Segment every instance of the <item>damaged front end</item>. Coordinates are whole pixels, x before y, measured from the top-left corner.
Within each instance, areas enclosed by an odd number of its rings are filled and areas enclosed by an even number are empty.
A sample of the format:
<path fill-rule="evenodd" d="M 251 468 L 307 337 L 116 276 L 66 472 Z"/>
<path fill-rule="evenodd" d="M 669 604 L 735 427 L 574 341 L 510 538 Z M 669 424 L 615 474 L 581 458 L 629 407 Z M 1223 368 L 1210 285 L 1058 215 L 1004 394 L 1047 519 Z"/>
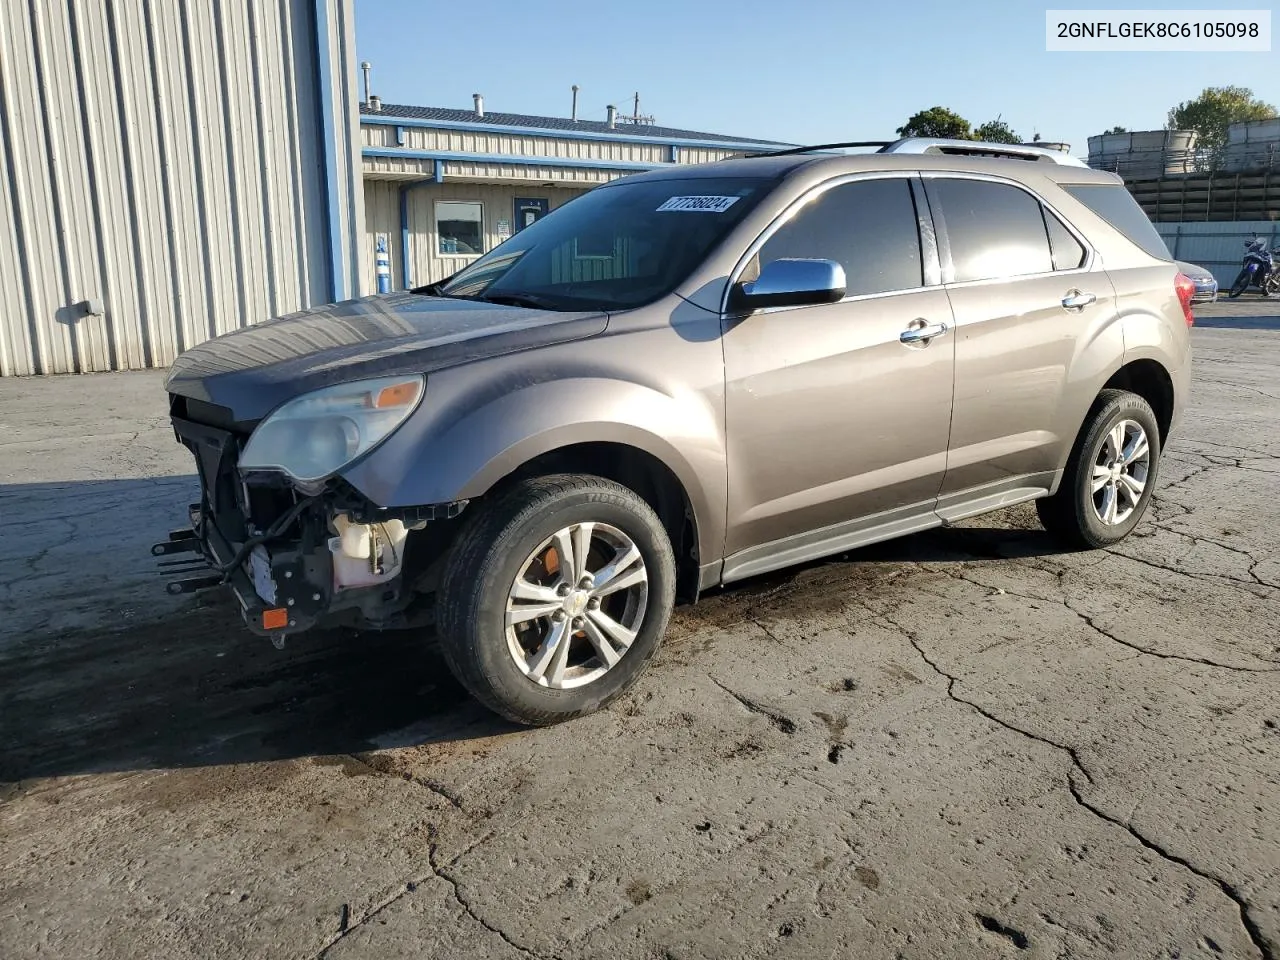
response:
<path fill-rule="evenodd" d="M 418 404 L 425 384 L 420 379 L 400 377 L 342 385 L 298 397 L 247 430 L 225 408 L 177 395 L 171 396 L 170 415 L 177 439 L 195 455 L 202 499 L 188 508 L 190 528 L 176 531 L 151 549 L 169 576 L 168 593 L 183 594 L 227 584 L 236 596 L 247 627 L 282 647 L 285 636 L 320 626 L 352 625 L 384 629 L 414 625 L 423 615 L 421 580 L 433 560 L 420 549 L 440 539 L 424 536 L 411 543 L 410 533 L 458 516 L 466 502 L 387 509 L 372 503 L 337 473 L 371 451 L 403 422 Z"/>

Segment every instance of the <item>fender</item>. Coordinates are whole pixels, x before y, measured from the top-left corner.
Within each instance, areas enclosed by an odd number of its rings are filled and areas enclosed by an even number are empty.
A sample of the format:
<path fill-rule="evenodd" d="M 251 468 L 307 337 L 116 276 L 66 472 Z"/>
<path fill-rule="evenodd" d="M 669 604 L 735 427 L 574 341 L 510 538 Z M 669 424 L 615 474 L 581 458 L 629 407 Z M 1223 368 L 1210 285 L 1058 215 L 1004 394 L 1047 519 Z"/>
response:
<path fill-rule="evenodd" d="M 719 556 L 723 546 L 725 516 L 711 505 L 725 502 L 727 483 L 722 391 L 672 395 L 652 386 L 599 375 L 564 376 L 532 383 L 506 381 L 510 389 L 479 402 L 469 390 L 461 369 L 429 378 L 423 408 L 377 450 L 376 469 L 368 457 L 343 474 L 345 478 L 376 504 L 387 507 L 434 504 L 481 497 L 502 478 L 535 457 L 570 445 L 589 442 L 621 443 L 642 450 L 664 463 L 682 484 L 694 513 L 703 563 Z M 483 378 L 491 385 L 497 378 Z"/>

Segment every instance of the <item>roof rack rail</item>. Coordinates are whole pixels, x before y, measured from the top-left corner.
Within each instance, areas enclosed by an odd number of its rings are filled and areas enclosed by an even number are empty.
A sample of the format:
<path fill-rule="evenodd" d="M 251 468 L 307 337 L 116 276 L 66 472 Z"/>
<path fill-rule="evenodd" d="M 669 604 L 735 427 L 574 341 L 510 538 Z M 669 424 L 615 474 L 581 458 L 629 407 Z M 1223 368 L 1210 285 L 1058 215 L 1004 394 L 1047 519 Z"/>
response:
<path fill-rule="evenodd" d="M 1056 163 L 1060 165 L 1087 167 L 1086 163 L 1063 152 L 1035 145 L 1021 144 L 1016 145 L 942 138 L 908 137 L 883 146 L 878 152 L 883 153 L 963 155 L 1018 159 L 1029 161 Z"/>
<path fill-rule="evenodd" d="M 891 141 L 855 141 L 793 147 L 776 151 L 746 154 L 750 157 L 768 157 L 793 155 L 810 152 L 857 147 L 876 147 L 883 148 L 891 145 Z"/>

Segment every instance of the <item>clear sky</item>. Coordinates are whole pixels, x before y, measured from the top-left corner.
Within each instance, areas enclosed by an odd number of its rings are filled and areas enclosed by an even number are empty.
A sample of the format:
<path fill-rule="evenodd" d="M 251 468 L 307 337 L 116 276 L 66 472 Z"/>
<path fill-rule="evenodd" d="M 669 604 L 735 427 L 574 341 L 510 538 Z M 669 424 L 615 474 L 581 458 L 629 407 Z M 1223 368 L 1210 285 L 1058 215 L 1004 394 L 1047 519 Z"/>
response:
<path fill-rule="evenodd" d="M 1069 142 L 1074 155 L 1087 154 L 1087 138 L 1117 124 L 1132 130 L 1160 129 L 1170 108 L 1211 85 L 1241 84 L 1272 104 L 1280 103 L 1280 54 L 1267 53 L 1046 53 L 1045 9 L 1152 8 L 1154 4 L 931 0 L 868 4 L 847 0 L 651 0 L 627 4 L 558 0 L 489 0 L 485 3 L 414 0 L 355 0 L 358 60 L 372 61 L 373 92 L 386 102 L 470 109 L 473 93 L 482 93 L 489 111 L 569 116 L 572 84 L 579 84 L 579 118 L 604 120 L 610 102 L 627 115 L 639 90 L 641 111 L 667 126 L 800 143 L 892 138 L 910 114 L 936 104 L 952 108 L 976 126 L 999 115 L 1022 137 Z M 1160 9 L 1206 9 L 1215 4 L 1161 1 Z M 1268 4 L 1238 0 L 1218 7 L 1266 9 Z"/>

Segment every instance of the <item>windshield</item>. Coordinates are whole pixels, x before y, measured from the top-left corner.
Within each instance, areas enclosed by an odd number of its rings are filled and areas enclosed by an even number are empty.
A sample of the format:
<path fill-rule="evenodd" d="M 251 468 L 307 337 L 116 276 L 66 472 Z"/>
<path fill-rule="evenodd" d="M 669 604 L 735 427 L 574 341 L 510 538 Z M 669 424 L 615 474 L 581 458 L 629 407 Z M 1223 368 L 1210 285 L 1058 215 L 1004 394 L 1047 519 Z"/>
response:
<path fill-rule="evenodd" d="M 702 178 L 624 181 L 595 189 L 576 198 L 526 228 L 429 292 L 444 296 L 503 301 L 555 310 L 626 309 L 650 303 L 676 288 L 769 190 L 773 182 L 754 179 Z"/>

